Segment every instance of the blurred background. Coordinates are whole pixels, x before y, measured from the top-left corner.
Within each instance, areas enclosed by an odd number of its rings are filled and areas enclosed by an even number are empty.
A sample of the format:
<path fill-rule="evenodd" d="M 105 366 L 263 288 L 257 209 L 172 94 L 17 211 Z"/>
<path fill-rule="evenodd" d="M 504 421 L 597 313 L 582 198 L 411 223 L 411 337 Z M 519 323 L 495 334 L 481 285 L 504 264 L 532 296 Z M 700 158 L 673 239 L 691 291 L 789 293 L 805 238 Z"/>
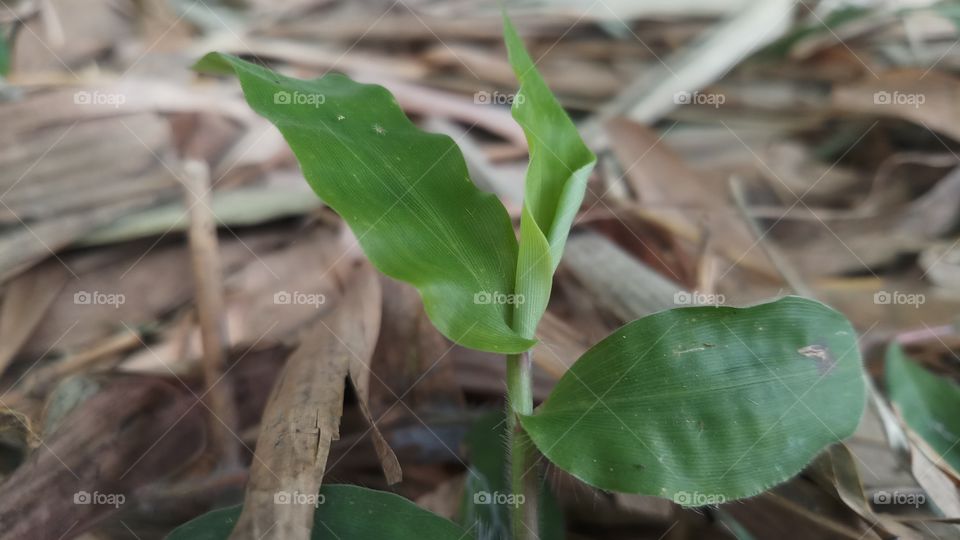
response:
<path fill-rule="evenodd" d="M 209 50 L 234 53 L 303 79 L 334 72 L 386 86 L 423 129 L 449 134 L 460 145 L 476 183 L 499 196 L 518 219 L 528 149 L 508 110 L 517 87 L 502 44 L 499 6 L 487 0 L 2 0 L 0 12 L 0 538 L 155 538 L 208 509 L 240 502 L 273 383 L 288 360 L 354 354 L 364 358 L 366 380 L 345 385 L 341 366 L 319 362 L 313 373 L 336 403 L 314 426 L 326 463 L 324 480 L 392 490 L 439 514 L 456 518 L 469 460 L 468 433 L 485 413 L 503 408 L 503 358 L 455 347 L 430 326 L 415 290 L 372 273 L 342 221 L 311 193 L 278 130 L 247 108 L 236 80 L 195 74 L 190 66 Z M 571 539 L 710 538 L 959 538 L 960 403 L 957 310 L 960 305 L 960 45 L 960 1 L 524 0 L 506 3 L 542 74 L 600 158 L 558 274 L 535 354 L 538 400 L 581 353 L 623 323 L 665 308 L 697 304 L 745 305 L 787 294 L 811 296 L 838 308 L 856 325 L 873 388 L 866 418 L 854 437 L 824 455 L 791 482 L 750 500 L 692 511 L 663 499 L 597 492 L 550 468 L 548 472 Z M 936 396 L 938 406 L 905 423 L 884 374 L 884 353 L 895 342 L 928 375 L 901 393 Z M 398 462 L 404 481 L 387 487 Z"/>

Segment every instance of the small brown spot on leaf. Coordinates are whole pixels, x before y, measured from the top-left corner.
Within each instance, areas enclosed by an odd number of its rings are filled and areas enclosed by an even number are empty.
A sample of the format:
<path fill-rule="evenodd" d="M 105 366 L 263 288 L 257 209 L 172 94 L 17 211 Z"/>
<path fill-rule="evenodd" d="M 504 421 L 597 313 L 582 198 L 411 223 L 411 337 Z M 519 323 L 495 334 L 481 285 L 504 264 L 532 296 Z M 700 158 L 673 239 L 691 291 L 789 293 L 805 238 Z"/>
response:
<path fill-rule="evenodd" d="M 815 361 L 818 373 L 822 375 L 827 373 L 836 365 L 836 360 L 829 348 L 825 345 L 819 344 L 812 344 L 798 349 L 798 353 Z"/>

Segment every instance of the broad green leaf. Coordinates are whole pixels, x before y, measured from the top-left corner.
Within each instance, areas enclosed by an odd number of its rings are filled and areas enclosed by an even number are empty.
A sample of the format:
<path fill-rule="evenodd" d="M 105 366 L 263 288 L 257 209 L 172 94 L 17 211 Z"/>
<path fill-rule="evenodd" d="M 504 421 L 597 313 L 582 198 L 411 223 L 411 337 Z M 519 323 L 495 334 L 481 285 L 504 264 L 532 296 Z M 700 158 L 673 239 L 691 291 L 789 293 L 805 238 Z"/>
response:
<path fill-rule="evenodd" d="M 316 506 L 314 525 L 311 536 L 311 540 L 332 540 L 389 538 L 393 540 L 473 540 L 472 534 L 447 520 L 420 508 L 408 500 L 395 494 L 347 485 L 328 485 L 321 488 L 322 502 Z M 240 514 L 241 506 L 237 505 L 207 513 L 177 528 L 168 536 L 166 540 L 223 540 L 228 538 Z"/>
<path fill-rule="evenodd" d="M 490 352 L 515 353 L 527 350 L 535 342 L 510 328 L 513 306 L 497 300 L 514 292 L 518 250 L 516 238 L 507 212 L 494 195 L 480 191 L 469 178 L 461 152 L 450 137 L 422 132 L 407 118 L 391 94 L 381 86 L 357 83 L 337 73 L 308 81 L 287 77 L 232 56 L 212 52 L 199 61 L 194 69 L 237 74 L 249 106 L 278 127 L 298 159 L 305 177 L 316 193 L 348 223 L 368 257 L 385 274 L 415 286 L 420 292 L 430 319 L 444 335 L 461 345 Z"/>
<path fill-rule="evenodd" d="M 511 498 L 509 482 L 507 478 L 508 468 L 507 445 L 505 445 L 507 424 L 504 412 L 498 411 L 484 416 L 474 424 L 468 433 L 465 441 L 468 451 L 470 464 L 462 502 L 460 523 L 465 528 L 474 531 L 478 540 L 510 540 L 510 502 L 520 502 L 516 497 Z M 565 523 L 563 513 L 548 484 L 544 480 L 538 501 L 540 518 L 539 540 L 563 540 L 565 536 Z"/>
<path fill-rule="evenodd" d="M 755 495 L 795 475 L 827 445 L 850 435 L 855 430 L 865 405 L 864 381 L 855 331 L 841 314 L 815 301 L 790 296 L 777 301 L 748 308 L 716 307 L 680 308 L 654 314 L 624 326 L 585 353 L 562 378 L 545 403 L 533 415 L 520 417 L 525 430 L 549 460 L 587 483 L 605 489 L 666 497 L 686 505 L 713 504 Z"/>
<path fill-rule="evenodd" d="M 522 300 L 516 304 L 514 327 L 525 337 L 532 338 L 549 300 L 553 274 L 560 261 L 570 228 L 583 199 L 589 175 L 597 159 L 581 140 L 574 124 L 541 77 L 510 20 L 504 12 L 504 37 L 511 65 L 521 86 L 513 101 L 512 115 L 524 131 L 530 150 L 530 161 L 526 175 L 524 204 L 522 213 L 519 262 L 516 270 L 517 298 Z"/>
<path fill-rule="evenodd" d="M 960 471 L 960 414 L 960 386 L 944 377 L 937 376 L 909 360 L 898 345 L 894 344 L 888 348 L 886 356 L 886 384 L 891 401 L 908 426 L 914 431 L 956 471 Z"/>

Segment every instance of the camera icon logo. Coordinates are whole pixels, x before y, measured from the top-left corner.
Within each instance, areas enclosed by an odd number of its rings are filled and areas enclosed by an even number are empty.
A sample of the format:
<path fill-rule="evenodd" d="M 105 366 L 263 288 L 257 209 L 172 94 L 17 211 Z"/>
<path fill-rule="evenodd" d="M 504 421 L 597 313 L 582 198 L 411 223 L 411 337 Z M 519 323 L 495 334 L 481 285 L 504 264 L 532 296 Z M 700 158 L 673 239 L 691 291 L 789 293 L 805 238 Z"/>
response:
<path fill-rule="evenodd" d="M 890 92 L 884 91 L 879 91 L 874 93 L 873 98 L 874 100 L 874 104 L 881 105 L 892 104 L 892 96 Z"/>
<path fill-rule="evenodd" d="M 291 95 L 289 92 L 280 90 L 274 93 L 273 98 L 274 104 L 291 104 Z"/>
<path fill-rule="evenodd" d="M 86 91 L 79 91 L 74 93 L 73 98 L 74 103 L 80 105 L 87 105 L 92 103 L 92 96 L 90 92 Z"/>
<path fill-rule="evenodd" d="M 674 103 L 680 105 L 687 105 L 693 103 L 693 97 L 691 93 L 687 91 L 679 91 L 674 94 Z"/>
<path fill-rule="evenodd" d="M 689 492 L 683 491 L 679 491 L 674 494 L 673 498 L 673 502 L 679 505 L 684 506 L 690 505 L 692 501 L 692 498 Z"/>
<path fill-rule="evenodd" d="M 691 293 L 686 291 L 679 291 L 674 294 L 674 304 L 679 305 L 691 305 L 693 298 Z"/>
<path fill-rule="evenodd" d="M 474 294 L 474 304 L 484 305 L 491 304 L 493 300 L 493 296 L 491 292 L 483 291 Z"/>
<path fill-rule="evenodd" d="M 491 103 L 491 94 L 487 91 L 482 90 L 474 93 L 474 103 L 478 105 L 483 105 Z"/>
<path fill-rule="evenodd" d="M 77 305 L 90 305 L 93 299 L 91 293 L 86 291 L 79 291 L 74 294 L 74 303 Z"/>
<path fill-rule="evenodd" d="M 292 293 L 285 291 L 280 291 L 275 293 L 273 298 L 274 304 L 283 305 L 288 305 L 292 303 Z"/>
<path fill-rule="evenodd" d="M 284 491 L 279 491 L 274 493 L 274 504 L 291 504 L 291 493 Z"/>
<path fill-rule="evenodd" d="M 873 500 L 874 504 L 889 504 L 892 500 L 891 494 L 886 491 L 879 491 L 873 494 Z"/>
<path fill-rule="evenodd" d="M 473 498 L 474 504 L 481 505 L 486 505 L 491 503 L 492 499 L 491 494 L 485 491 L 479 491 L 474 494 Z"/>
<path fill-rule="evenodd" d="M 83 491 L 79 491 L 74 494 L 73 499 L 74 504 L 87 505 L 91 503 L 91 496 L 89 492 Z"/>
<path fill-rule="evenodd" d="M 874 294 L 874 303 L 878 305 L 889 305 L 892 300 L 892 296 L 889 292 L 885 291 L 879 291 Z"/>

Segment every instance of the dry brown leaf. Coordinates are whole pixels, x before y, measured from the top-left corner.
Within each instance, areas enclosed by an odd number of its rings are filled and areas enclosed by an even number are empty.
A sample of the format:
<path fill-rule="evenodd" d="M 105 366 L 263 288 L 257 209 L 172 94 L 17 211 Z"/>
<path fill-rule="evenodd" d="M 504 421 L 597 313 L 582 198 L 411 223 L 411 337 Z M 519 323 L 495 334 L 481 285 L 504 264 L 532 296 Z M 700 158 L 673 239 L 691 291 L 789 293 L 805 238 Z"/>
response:
<path fill-rule="evenodd" d="M 360 2 L 339 2 L 335 9 L 319 10 L 292 19 L 267 29 L 270 35 L 301 38 L 307 40 L 315 40 L 318 35 L 328 40 L 353 42 L 363 38 L 373 40 L 387 40 L 397 42 L 443 40 L 451 43 L 456 39 L 486 39 L 499 41 L 502 36 L 502 22 L 497 9 L 489 9 L 486 13 L 473 16 L 436 16 L 426 12 L 415 13 L 406 3 L 392 5 L 388 2 L 371 9 L 370 3 Z M 568 30 L 577 17 L 569 14 L 538 14 L 525 18 L 517 18 L 516 23 L 524 28 L 526 35 L 557 36 Z M 371 24 L 371 17 L 376 18 L 376 24 Z"/>
<path fill-rule="evenodd" d="M 172 150 L 167 122 L 155 114 L 137 114 L 50 126 L 24 132 L 4 132 L 0 137 L 0 188 L 4 191 L 0 221 L 12 224 L 0 236 L 0 279 L 8 278 L 62 248 L 91 231 L 137 209 L 176 195 L 176 180 L 168 168 Z M 0 116 L 17 111 L 29 101 L 0 106 Z M 104 140 L 115 141 L 105 146 Z"/>
<path fill-rule="evenodd" d="M 17 72 L 78 68 L 119 43 L 122 39 L 130 37 L 131 29 L 130 24 L 113 5 L 110 0 L 91 0 L 81 3 L 64 0 L 50 0 L 45 7 L 56 12 L 56 19 L 62 23 L 62 39 L 51 40 L 50 31 L 45 26 L 43 17 L 27 22 L 29 30 L 16 33 L 18 38 L 13 48 L 16 53 L 13 63 Z"/>
<path fill-rule="evenodd" d="M 772 233 L 795 267 L 807 275 L 821 276 L 846 272 L 864 272 L 893 260 L 898 254 L 917 252 L 951 230 L 958 221 L 958 201 L 960 197 L 960 167 L 951 171 L 930 190 L 907 205 L 854 219 L 817 218 L 807 207 L 799 212 L 807 217 L 803 220 L 780 220 Z"/>
<path fill-rule="evenodd" d="M 876 530 L 887 535 L 894 535 L 905 540 L 911 540 L 923 538 L 920 534 L 888 517 L 875 513 L 867 499 L 863 487 L 855 458 L 849 449 L 841 443 L 832 446 L 829 450 L 819 457 L 811 471 L 813 478 L 820 481 L 828 489 L 833 489 L 844 503 L 869 523 L 873 524 Z"/>
<path fill-rule="evenodd" d="M 5 482 L 0 490 L 0 540 L 18 540 L 24 538 L 56 538 L 84 533 L 105 517 L 116 512 L 123 505 L 83 504 L 94 493 L 122 497 L 128 504 L 136 487 L 173 475 L 197 457 L 206 444 L 202 407 L 197 407 L 196 397 L 179 383 L 155 376 L 113 376 L 97 377 L 93 394 L 73 403 L 53 432 L 44 434 L 43 442 Z"/>
<path fill-rule="evenodd" d="M 193 291 L 188 250 L 182 244 L 154 244 L 155 240 L 72 254 L 63 258 L 64 262 L 75 271 L 80 279 L 71 279 L 61 291 L 48 313 L 24 347 L 21 354 L 31 356 L 68 351 L 92 346 L 128 326 L 134 328 L 157 319 L 183 305 L 192 297 Z M 255 255 L 275 248 L 288 237 L 287 233 L 265 231 L 245 233 L 242 241 L 229 235 L 221 239 L 221 255 L 225 268 L 232 269 L 243 267 L 249 262 L 257 263 Z M 99 303 L 81 303 L 83 295 L 95 292 L 122 296 L 124 302 L 118 305 Z M 155 352 L 172 366 L 186 359 L 175 354 L 164 356 L 154 347 Z M 162 366 L 158 366 L 163 374 L 170 372 Z M 144 352 L 145 357 L 154 358 L 150 352 Z"/>
<path fill-rule="evenodd" d="M 28 273 L 24 274 L 8 283 L 0 312 L 0 373 L 3 372 L 32 334 L 68 279 L 69 274 L 65 267 L 58 261 L 51 260 Z"/>
<path fill-rule="evenodd" d="M 376 415 L 385 417 L 390 421 L 404 417 L 411 410 L 419 407 L 461 411 L 464 407 L 463 393 L 457 382 L 452 360 L 457 348 L 438 332 L 426 316 L 420 296 L 413 286 L 382 276 L 383 304 L 382 325 L 371 369 L 377 375 L 370 383 L 370 408 Z"/>
<path fill-rule="evenodd" d="M 593 294 L 595 303 L 622 321 L 628 321 L 676 306 L 674 295 L 683 290 L 682 286 L 662 276 L 631 256 L 606 238 L 596 233 L 586 232 L 573 234 L 569 238 L 561 265 L 569 270 L 585 288 Z"/>
<path fill-rule="evenodd" d="M 911 469 L 915 478 L 946 517 L 951 518 L 960 518 L 960 492 L 955 475 L 951 477 L 942 467 L 947 465 L 940 457 L 936 462 L 929 457 L 936 454 L 932 449 L 926 451 L 919 445 L 924 444 L 920 438 L 907 429 L 912 443 L 911 448 Z"/>
<path fill-rule="evenodd" d="M 823 203 L 835 206 L 846 200 L 850 200 L 861 180 L 857 172 L 837 164 L 830 165 L 819 161 L 809 147 L 793 142 L 784 142 L 769 146 L 761 158 L 763 165 L 757 168 L 761 174 L 768 177 L 768 184 L 779 193 L 782 199 L 790 203 L 800 197 L 808 204 Z"/>
<path fill-rule="evenodd" d="M 726 179 L 697 171 L 685 163 L 678 154 L 668 147 L 662 136 L 640 124 L 624 119 L 616 119 L 606 124 L 613 150 L 624 172 L 626 180 L 640 201 L 640 215 L 665 227 L 681 238 L 699 242 L 703 230 L 709 230 L 711 235 L 723 240 L 715 243 L 716 250 L 731 262 L 771 275 L 776 273 L 762 251 L 756 248 L 756 239 L 745 222 L 739 217 L 730 201 Z"/>
<path fill-rule="evenodd" d="M 40 438 L 29 416 L 13 409 L 3 408 L 0 411 L 0 443 L 9 448 L 17 448 L 25 453 L 40 446 L 41 442 Z"/>
<path fill-rule="evenodd" d="M 775 489 L 737 504 L 725 505 L 725 510 L 735 517 L 750 533 L 765 538 L 792 538 L 796 531 L 803 531 L 803 539 L 837 540 L 841 538 L 851 540 L 880 540 L 881 536 L 867 522 L 863 521 L 841 501 L 833 497 L 826 497 L 819 487 L 800 476 Z"/>
<path fill-rule="evenodd" d="M 842 111 L 876 116 L 900 118 L 920 125 L 960 141 L 960 103 L 956 98 L 960 83 L 960 79 L 942 72 L 919 69 L 903 69 L 881 73 L 878 77 L 871 75 L 856 83 L 840 86 L 834 90 L 832 98 L 833 106 Z"/>
<path fill-rule="evenodd" d="M 310 538 L 315 507 L 312 497 L 306 505 L 298 494 L 309 498 L 317 493 L 321 485 L 332 441 L 339 439 L 339 429 L 346 379 L 350 378 L 358 392 L 361 403 L 365 401 L 367 391 L 366 370 L 374 349 L 380 325 L 381 292 L 375 271 L 367 263 L 357 267 L 334 311 L 319 318 L 302 333 L 301 345 L 293 352 L 275 386 L 264 414 L 243 508 L 232 538 Z M 375 438 L 379 455 L 394 458 L 383 463 L 390 479 L 399 474 L 399 466 L 380 435 Z M 285 493 L 292 498 L 291 504 L 276 504 L 277 493 Z M 370 428 L 378 433 L 376 426 Z"/>
<path fill-rule="evenodd" d="M 532 359 L 535 364 L 554 377 L 558 379 L 586 352 L 590 345 L 589 340 L 580 330 L 566 323 L 563 319 L 548 311 L 544 315 L 537 329 L 536 337 L 539 341 L 532 351 Z"/>
<path fill-rule="evenodd" d="M 557 59 L 551 56 L 543 57 L 538 54 L 538 69 L 552 90 L 559 96 L 575 96 L 597 100 L 615 95 L 625 82 L 613 70 L 601 63 L 569 58 L 565 59 Z M 426 60 L 442 68 L 464 70 L 468 76 L 474 74 L 488 84 L 493 83 L 503 88 L 512 88 L 516 86 L 516 81 L 511 67 L 506 58 L 501 52 L 484 47 L 456 44 L 435 46 L 425 53 Z"/>

